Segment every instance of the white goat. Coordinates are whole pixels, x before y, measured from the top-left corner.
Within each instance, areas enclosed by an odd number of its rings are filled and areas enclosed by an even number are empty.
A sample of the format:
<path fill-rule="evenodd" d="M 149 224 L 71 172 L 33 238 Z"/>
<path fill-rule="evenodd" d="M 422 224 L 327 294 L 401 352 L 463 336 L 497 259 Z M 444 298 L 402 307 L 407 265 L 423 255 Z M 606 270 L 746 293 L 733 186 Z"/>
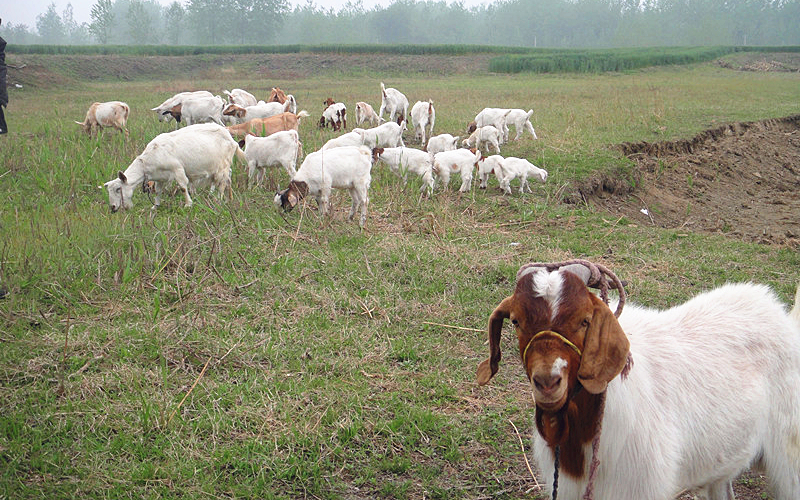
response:
<path fill-rule="evenodd" d="M 472 173 L 481 157 L 481 150 L 460 149 L 454 150 L 441 152 L 434 155 L 434 159 L 433 170 L 439 179 L 444 189 L 448 187 L 451 172 L 459 172 L 462 180 L 462 183 L 459 189 L 460 193 L 470 191 L 472 179 Z"/>
<path fill-rule="evenodd" d="M 225 103 L 221 97 L 216 96 L 210 97 L 202 97 L 185 99 L 182 104 L 180 113 L 187 126 L 196 124 L 212 122 L 223 126 L 222 113 Z"/>
<path fill-rule="evenodd" d="M 368 129 L 354 128 L 353 131 L 358 132 L 362 137 L 362 143 L 370 148 L 379 147 L 389 147 L 404 146 L 402 138 L 402 134 L 406 129 L 405 121 L 403 121 L 401 126 L 393 122 L 387 122 L 377 127 Z"/>
<path fill-rule="evenodd" d="M 508 157 L 502 160 L 502 179 L 500 179 L 500 187 L 504 190 L 506 194 L 511 194 L 510 181 L 516 179 L 520 179 L 520 194 L 527 192 L 532 192 L 528 182 L 529 177 L 537 179 L 542 183 L 546 182 L 548 175 L 547 171 L 532 164 L 528 160 L 514 157 Z"/>
<path fill-rule="evenodd" d="M 380 118 L 371 105 L 362 101 L 356 103 L 355 113 L 356 121 L 356 126 L 360 127 L 364 122 L 374 127 L 380 124 Z"/>
<path fill-rule="evenodd" d="M 231 163 L 234 155 L 246 163 L 246 157 L 225 128 L 215 124 L 199 124 L 156 136 L 134 160 L 124 172 L 119 172 L 117 178 L 105 183 L 108 192 L 111 211 L 131 208 L 133 191 L 148 181 L 154 181 L 156 194 L 153 208 L 160 206 L 160 196 L 164 183 L 175 180 L 184 194 L 187 208 L 192 205 L 189 188 L 211 182 L 213 191 L 217 187 L 221 197 L 226 189 L 230 191 Z"/>
<path fill-rule="evenodd" d="M 338 131 L 341 127 L 346 129 L 346 104 L 339 102 L 331 104 L 323 111 L 319 124 L 322 129 L 329 124 L 334 131 Z"/>
<path fill-rule="evenodd" d="M 354 130 L 333 138 L 329 140 L 322 146 L 321 150 L 327 150 L 332 148 L 348 146 L 358 146 L 363 145 L 363 136 L 358 132 L 359 128 Z"/>
<path fill-rule="evenodd" d="M 489 151 L 489 146 L 492 146 L 495 150 L 495 152 L 500 153 L 500 149 L 499 145 L 502 139 L 502 134 L 499 129 L 491 125 L 488 125 L 479 127 L 467 138 L 462 141 L 462 145 L 466 147 L 473 147 L 477 149 L 481 149 L 481 143 L 485 144 L 487 154 Z"/>
<path fill-rule="evenodd" d="M 228 104 L 234 104 L 243 108 L 256 105 L 258 101 L 255 96 L 248 92 L 242 89 L 234 88 L 232 91 L 224 90 L 224 94 L 228 95 Z"/>
<path fill-rule="evenodd" d="M 290 112 L 292 102 L 288 100 L 284 103 L 259 101 L 257 104 L 245 107 L 234 104 L 229 104 L 223 107 L 222 115 L 230 117 L 233 124 L 243 123 L 255 118 L 265 118 L 277 115 L 286 112 Z"/>
<path fill-rule="evenodd" d="M 530 118 L 533 113 L 533 109 L 526 111 L 519 109 L 511 109 L 509 113 L 506 116 L 506 125 L 510 124 L 514 125 L 516 133 L 514 140 L 519 140 L 523 134 L 527 129 L 534 139 L 538 139 L 535 130 L 530 122 Z M 504 141 L 508 141 L 508 127 L 506 126 Z"/>
<path fill-rule="evenodd" d="M 378 115 L 382 120 L 384 111 L 388 112 L 388 121 L 393 123 L 398 116 L 398 121 L 407 120 L 409 101 L 403 93 L 394 88 L 385 88 L 384 83 L 381 81 L 381 105 Z"/>
<path fill-rule="evenodd" d="M 470 122 L 467 129 L 467 133 L 472 133 L 477 128 L 490 125 L 496 128 L 501 132 L 500 143 L 506 142 L 508 136 L 507 117 L 511 112 L 511 109 L 501 108 L 485 108 L 477 114 L 473 122 Z"/>
<path fill-rule="evenodd" d="M 489 177 L 493 172 L 498 181 L 498 183 L 502 185 L 503 173 L 502 163 L 504 159 L 501 155 L 493 155 L 488 157 L 483 157 L 478 163 L 478 167 L 479 189 L 486 189 L 488 186 L 488 181 Z"/>
<path fill-rule="evenodd" d="M 432 171 L 433 163 L 433 155 L 421 150 L 403 147 L 395 147 L 393 148 L 375 148 L 372 150 L 373 156 L 373 160 L 380 160 L 387 164 L 392 171 L 403 179 L 404 183 L 407 182 L 407 176 L 408 172 L 414 173 L 422 178 L 423 184 L 420 191 L 425 192 L 430 196 L 432 194 L 434 186 L 434 179 Z"/>
<path fill-rule="evenodd" d="M 84 122 L 74 122 L 82 126 L 83 130 L 91 136 L 104 127 L 113 127 L 123 132 L 127 138 L 129 135 L 126 125 L 130 110 L 129 106 L 125 103 L 120 101 L 111 101 L 107 102 L 94 102 L 87 111 Z"/>
<path fill-rule="evenodd" d="M 520 268 L 514 294 L 501 302 L 489 318 L 490 357 L 478 367 L 478 384 L 486 384 L 498 369 L 502 323 L 508 317 L 516 329 L 523 364 L 537 405 L 533 455 L 547 481 L 555 476 L 554 452 L 560 446 L 559 498 L 582 499 L 592 474 L 594 500 L 671 500 L 684 490 L 696 489 L 700 496 L 713 500 L 733 500 L 731 481 L 752 464 L 765 468 L 776 500 L 800 499 L 800 304 L 800 289 L 791 314 L 766 285 L 729 284 L 697 296 L 683 304 L 663 311 L 627 305 L 618 317 L 585 284 L 594 277 L 580 264 L 552 271 L 533 264 Z"/>
<path fill-rule="evenodd" d="M 360 226 L 363 227 L 366 221 L 367 207 L 369 201 L 368 192 L 371 180 L 371 170 L 372 162 L 370 148 L 363 146 L 348 146 L 310 153 L 306 157 L 289 184 L 287 189 L 276 194 L 274 200 L 275 205 L 287 211 L 291 210 L 304 196 L 311 195 L 316 197 L 322 215 L 329 213 L 329 199 L 332 188 L 345 189 L 349 190 L 353 202 L 348 218 L 352 220 L 356 212 L 360 208 Z"/>
<path fill-rule="evenodd" d="M 248 183 L 256 176 L 255 184 L 260 185 L 263 181 L 266 168 L 281 165 L 291 178 L 295 175 L 297 158 L 302 154 L 302 142 L 301 144 L 297 130 L 278 131 L 266 137 L 257 137 L 249 134 L 245 136 L 245 146 L 244 151 L 248 165 Z"/>
<path fill-rule="evenodd" d="M 444 151 L 455 150 L 458 146 L 457 142 L 460 136 L 453 136 L 450 134 L 440 134 L 430 138 L 425 148 L 428 153 L 435 154 Z"/>
<path fill-rule="evenodd" d="M 159 121 L 163 121 L 167 122 L 175 118 L 169 111 L 175 107 L 181 105 L 184 99 L 202 97 L 213 97 L 212 92 L 201 90 L 203 91 L 191 91 L 178 93 L 164 101 L 163 103 L 156 107 L 150 109 L 157 114 Z"/>
<path fill-rule="evenodd" d="M 426 144 L 426 127 L 429 127 L 428 135 L 433 135 L 433 130 L 435 122 L 435 109 L 433 105 L 433 101 L 429 99 L 427 102 L 417 101 L 411 109 L 411 119 L 413 126 L 415 137 L 415 139 L 419 138 L 422 145 Z"/>

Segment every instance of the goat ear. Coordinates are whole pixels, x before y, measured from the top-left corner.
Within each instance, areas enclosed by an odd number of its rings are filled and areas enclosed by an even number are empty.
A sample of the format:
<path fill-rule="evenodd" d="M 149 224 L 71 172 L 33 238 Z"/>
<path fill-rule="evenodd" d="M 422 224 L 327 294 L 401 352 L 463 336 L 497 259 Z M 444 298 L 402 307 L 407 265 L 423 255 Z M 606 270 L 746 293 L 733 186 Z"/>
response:
<path fill-rule="evenodd" d="M 602 393 L 613 378 L 620 374 L 627 362 L 630 345 L 626 335 L 619 324 L 615 316 L 602 300 L 593 295 L 590 295 L 594 305 L 594 311 L 591 322 L 585 337 L 582 359 L 577 375 L 579 380 L 588 392 L 594 394 Z"/>
<path fill-rule="evenodd" d="M 125 174 L 121 171 L 118 171 L 118 177 L 122 182 L 123 183 L 127 183 L 127 178 Z"/>
<path fill-rule="evenodd" d="M 500 339 L 503 321 L 510 316 L 510 311 L 513 295 L 504 299 L 494 310 L 489 319 L 488 328 L 490 352 L 490 357 L 479 364 L 477 371 L 477 381 L 479 385 L 485 385 L 497 373 L 499 362 L 501 358 L 500 343 Z"/>

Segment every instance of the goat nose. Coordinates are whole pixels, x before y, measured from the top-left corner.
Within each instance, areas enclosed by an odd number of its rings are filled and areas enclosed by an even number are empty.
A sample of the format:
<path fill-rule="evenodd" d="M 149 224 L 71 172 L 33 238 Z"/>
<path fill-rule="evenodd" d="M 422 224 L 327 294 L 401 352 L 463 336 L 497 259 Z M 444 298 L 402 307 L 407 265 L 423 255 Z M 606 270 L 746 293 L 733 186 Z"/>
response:
<path fill-rule="evenodd" d="M 562 379 L 561 375 L 543 374 L 534 375 L 533 379 L 536 389 L 544 393 L 550 393 L 555 391 L 561 383 Z"/>

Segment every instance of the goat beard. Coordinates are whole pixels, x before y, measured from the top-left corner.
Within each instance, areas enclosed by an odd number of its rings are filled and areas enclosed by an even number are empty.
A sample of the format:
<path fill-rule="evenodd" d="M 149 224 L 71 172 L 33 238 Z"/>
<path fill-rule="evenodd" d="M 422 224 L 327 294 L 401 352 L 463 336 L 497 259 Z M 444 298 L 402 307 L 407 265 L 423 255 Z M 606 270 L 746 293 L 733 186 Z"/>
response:
<path fill-rule="evenodd" d="M 569 410 L 577 413 L 577 407 L 574 403 L 570 401 L 556 411 L 545 410 L 537 406 L 535 419 L 538 432 L 551 447 L 564 444 L 569 436 L 569 421 L 567 414 Z"/>

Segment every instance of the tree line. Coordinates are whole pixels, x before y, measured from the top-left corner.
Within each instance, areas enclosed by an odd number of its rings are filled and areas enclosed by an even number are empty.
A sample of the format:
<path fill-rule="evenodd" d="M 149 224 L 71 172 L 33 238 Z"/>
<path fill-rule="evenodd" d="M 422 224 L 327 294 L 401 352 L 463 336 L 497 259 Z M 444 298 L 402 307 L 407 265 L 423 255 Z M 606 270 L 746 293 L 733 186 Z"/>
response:
<path fill-rule="evenodd" d="M 36 26 L 5 24 L 0 27 L 0 34 L 11 44 L 116 44 L 221 45 L 264 44 L 461 44 L 536 47 L 571 47 L 590 48 L 668 46 L 750 45 L 800 45 L 800 0 L 498 0 L 494 3 L 468 8 L 461 2 L 397 0 L 385 7 L 365 8 L 360 0 L 349 2 L 339 9 L 325 9 L 308 0 L 302 5 L 292 6 L 285 0 L 187 0 L 164 6 L 154 0 L 97 0 L 91 10 L 91 22 L 76 23 L 70 3 L 60 15 L 53 3 L 37 17 Z"/>

